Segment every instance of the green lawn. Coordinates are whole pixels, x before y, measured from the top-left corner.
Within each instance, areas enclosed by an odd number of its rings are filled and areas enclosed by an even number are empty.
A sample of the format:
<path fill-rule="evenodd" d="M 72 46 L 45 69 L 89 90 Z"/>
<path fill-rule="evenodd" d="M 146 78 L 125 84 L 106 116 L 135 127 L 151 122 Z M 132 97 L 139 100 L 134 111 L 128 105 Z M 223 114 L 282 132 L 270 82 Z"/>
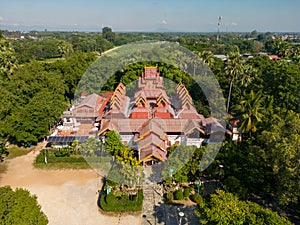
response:
<path fill-rule="evenodd" d="M 49 152 L 47 158 L 47 165 L 45 162 L 45 158 L 43 153 L 41 150 L 41 152 L 37 157 L 35 161 L 34 165 L 36 168 L 55 169 L 88 169 L 91 167 L 90 166 L 81 155 L 73 155 L 66 157 L 56 157 L 51 151 L 47 151 Z"/>
<path fill-rule="evenodd" d="M 110 168 L 110 161 L 111 157 L 102 157 L 102 161 L 103 162 L 99 163 L 99 159 L 95 156 L 90 158 L 88 158 L 88 162 L 86 161 L 87 159 L 81 155 L 73 155 L 62 157 L 56 157 L 53 152 L 54 151 L 48 150 L 47 163 L 46 165 L 45 161 L 44 150 L 40 152 L 40 153 L 37 157 L 34 163 L 35 168 L 52 169 L 82 169 L 99 168 L 103 169 L 105 171 Z"/>
<path fill-rule="evenodd" d="M 94 168 L 103 169 L 103 171 L 107 171 L 110 167 L 110 163 L 104 161 L 100 167 L 97 163 L 97 165 L 94 165 L 94 163 L 90 163 L 90 164 L 85 161 L 83 162 L 54 162 L 48 161 L 48 163 L 46 165 L 45 162 L 35 162 L 34 165 L 36 168 L 49 169 L 87 169 Z M 64 160 L 62 156 L 62 161 Z"/>
<path fill-rule="evenodd" d="M 1 164 L 0 162 L 0 173 L 5 173 L 7 169 L 6 159 L 7 161 L 7 159 L 11 159 L 28 154 L 28 153 L 33 150 L 31 149 L 26 149 L 20 148 L 16 146 L 12 147 L 10 147 L 6 150 L 8 150 L 8 154 L 7 156 L 3 155 L 4 156 L 4 160 Z"/>
<path fill-rule="evenodd" d="M 91 168 L 89 164 L 86 162 L 51 162 L 46 164 L 44 163 L 34 163 L 34 165 L 36 168 L 49 169 L 89 169 Z"/>
<path fill-rule="evenodd" d="M 21 148 L 15 146 L 13 147 L 8 148 L 8 153 L 9 151 L 8 157 L 7 155 L 6 159 L 10 159 L 21 156 L 28 154 L 32 149 L 29 150 Z"/>

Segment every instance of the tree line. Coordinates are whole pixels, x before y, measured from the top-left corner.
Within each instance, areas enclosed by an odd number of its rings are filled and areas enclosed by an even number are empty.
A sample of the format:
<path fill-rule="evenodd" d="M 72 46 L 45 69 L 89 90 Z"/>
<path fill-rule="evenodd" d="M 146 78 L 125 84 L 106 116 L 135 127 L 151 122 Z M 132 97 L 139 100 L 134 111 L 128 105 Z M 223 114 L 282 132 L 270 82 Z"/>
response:
<path fill-rule="evenodd" d="M 299 131 L 300 124 L 299 111 L 300 94 L 299 89 L 300 78 L 299 57 L 299 45 L 277 39 L 262 37 L 258 41 L 260 45 L 253 41 L 244 39 L 236 34 L 223 35 L 219 44 L 214 41 L 214 34 L 188 34 L 175 36 L 168 34 L 153 34 L 152 39 L 161 37 L 171 41 L 176 41 L 193 51 L 211 68 L 218 80 L 227 101 L 228 119 L 235 118 L 240 120 L 239 126 L 242 130 L 243 136 L 242 142 L 236 143 L 229 140 L 225 141 L 214 163 L 203 173 L 197 170 L 204 149 L 196 150 L 195 155 L 178 174 L 172 178 L 178 182 L 187 181 L 193 181 L 199 177 L 217 177 L 219 163 L 225 166 L 222 181 L 225 189 L 237 195 L 240 199 L 248 200 L 255 196 L 263 196 L 266 201 L 277 201 L 284 209 L 289 210 L 299 204 L 300 182 L 299 162 L 300 158 L 299 149 L 300 144 Z M 26 47 L 33 45 L 38 49 L 41 43 L 29 41 L 21 46 L 21 41 L 13 42 L 0 38 L 0 91 L 1 95 L 0 104 L 0 136 L 13 143 L 25 146 L 29 146 L 36 143 L 44 138 L 50 128 L 58 121 L 61 114 L 73 98 L 77 84 L 87 68 L 96 58 L 94 51 L 101 52 L 118 44 L 124 44 L 131 40 L 140 40 L 146 37 L 136 34 L 113 34 L 112 30 L 107 29 L 105 35 L 97 38 L 93 36 L 67 35 L 63 40 L 49 39 L 41 40 L 49 49 L 32 54 L 35 50 Z M 159 70 L 163 76 L 177 82 L 182 82 L 186 85 L 194 99 L 197 110 L 206 116 L 210 115 L 209 107 L 204 95 L 199 92 L 199 87 L 193 83 L 191 77 L 182 73 L 178 69 L 168 65 L 158 64 Z M 126 85 L 137 79 L 145 64 L 131 64 L 115 74 L 103 87 L 111 92 L 118 83 L 122 82 Z M 274 61 L 265 56 L 260 56 L 245 61 L 239 54 L 245 52 L 258 52 L 262 50 L 272 54 L 278 54 L 283 60 Z M 225 62 L 213 56 L 213 54 L 227 54 L 227 61 Z M 106 46 L 101 49 L 102 42 Z"/>
<path fill-rule="evenodd" d="M 87 68 L 95 59 L 95 54 L 90 53 L 76 52 L 69 56 L 58 58 L 54 61 L 39 61 L 31 59 L 28 63 L 18 64 L 16 53 L 9 42 L 2 38 L 0 41 L 1 53 L 0 57 L 1 61 L 0 91 L 1 95 L 0 104 L 0 136 L 10 142 L 23 146 L 28 146 L 33 145 L 44 138 L 48 133 L 49 129 L 57 123 L 62 113 L 68 106 L 73 97 L 78 82 Z"/>

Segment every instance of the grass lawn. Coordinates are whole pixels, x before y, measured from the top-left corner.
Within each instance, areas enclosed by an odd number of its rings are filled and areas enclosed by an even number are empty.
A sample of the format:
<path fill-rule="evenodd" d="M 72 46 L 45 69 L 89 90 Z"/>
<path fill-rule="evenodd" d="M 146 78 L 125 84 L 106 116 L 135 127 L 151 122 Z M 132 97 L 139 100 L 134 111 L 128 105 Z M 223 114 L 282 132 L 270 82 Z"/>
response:
<path fill-rule="evenodd" d="M 33 150 L 33 148 L 28 150 L 29 149 L 18 148 L 20 147 L 15 146 L 14 147 L 10 147 L 6 150 L 8 150 L 8 154 L 6 157 L 4 154 L 4 160 L 1 164 L 0 162 L 0 173 L 5 173 L 7 169 L 7 165 L 6 163 L 7 159 L 11 159 L 28 154 L 29 152 Z"/>
<path fill-rule="evenodd" d="M 96 157 L 90 158 L 88 159 L 89 163 L 86 161 L 87 159 L 81 155 L 72 155 L 64 157 L 56 157 L 53 153 L 52 151 L 48 151 L 47 161 L 46 165 L 45 160 L 43 152 L 41 150 L 41 152 L 37 157 L 34 163 L 35 168 L 50 169 L 84 169 L 97 168 L 102 169 L 106 171 L 110 166 L 110 158 L 106 157 L 102 157 L 102 163 L 98 163 L 99 159 Z"/>
<path fill-rule="evenodd" d="M 87 169 L 91 168 L 90 166 L 85 160 L 82 156 L 78 155 L 66 157 L 56 157 L 52 154 L 49 154 L 47 158 L 47 163 L 46 165 L 44 157 L 42 153 L 40 153 L 37 157 L 34 163 L 34 166 L 37 168 L 52 169 Z"/>
<path fill-rule="evenodd" d="M 44 163 L 34 163 L 34 165 L 36 168 L 49 169 L 89 169 L 91 168 L 89 164 L 86 162 L 55 162 L 51 162 L 46 164 Z"/>
<path fill-rule="evenodd" d="M 13 147 L 9 147 L 8 150 L 9 153 L 7 157 L 6 158 L 6 159 L 10 159 L 21 156 L 28 154 L 29 152 L 33 150 L 33 148 L 28 150 L 29 149 L 18 148 L 20 147 L 15 146 Z"/>
<path fill-rule="evenodd" d="M 47 164 L 44 163 L 46 162 L 38 162 L 40 163 L 35 162 L 34 165 L 36 168 L 47 169 L 92 169 L 90 168 L 99 169 L 103 169 L 103 171 L 107 171 L 111 166 L 110 167 L 110 163 L 102 163 L 102 165 L 101 166 L 97 165 L 99 164 L 95 165 L 92 163 L 90 164 L 85 161 L 86 162 L 49 162 L 49 160 Z"/>

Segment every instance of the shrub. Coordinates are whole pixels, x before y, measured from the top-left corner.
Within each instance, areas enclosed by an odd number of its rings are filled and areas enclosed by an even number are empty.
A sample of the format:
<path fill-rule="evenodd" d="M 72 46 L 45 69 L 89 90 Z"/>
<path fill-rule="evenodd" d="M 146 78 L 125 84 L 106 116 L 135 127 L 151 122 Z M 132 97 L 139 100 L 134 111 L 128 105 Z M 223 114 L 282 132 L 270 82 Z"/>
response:
<path fill-rule="evenodd" d="M 64 153 L 59 153 L 59 150 L 53 150 L 55 151 L 47 150 L 42 150 L 40 154 L 37 157 L 35 162 L 38 163 L 44 163 L 45 154 L 46 154 L 48 163 L 62 163 L 60 162 L 69 163 L 84 163 L 86 162 L 85 158 L 81 156 L 77 157 L 73 157 L 68 153 L 62 152 Z M 64 154 L 66 154 L 66 156 L 61 156 Z M 58 155 L 60 156 L 55 156 Z"/>
<path fill-rule="evenodd" d="M 64 148 L 62 149 L 54 150 L 54 155 L 57 157 L 69 157 L 71 154 L 70 150 L 68 148 Z"/>
<path fill-rule="evenodd" d="M 135 198 L 134 196 L 132 200 L 129 199 L 129 195 L 124 194 L 119 197 L 117 197 L 113 194 L 107 195 L 106 192 L 103 192 L 100 199 L 99 203 L 99 207 L 103 210 L 109 212 L 128 212 L 141 211 L 142 209 L 143 195 L 143 191 L 139 190 L 137 195 Z"/>
<path fill-rule="evenodd" d="M 240 180 L 233 176 L 229 176 L 226 180 L 225 178 L 224 184 L 225 186 L 229 191 L 238 195 L 240 199 L 246 199 L 248 194 L 247 191 L 247 189 L 243 187 Z"/>
<path fill-rule="evenodd" d="M 182 190 L 178 189 L 180 190 L 176 190 L 174 193 L 174 199 L 177 200 L 183 200 L 183 194 Z"/>
<path fill-rule="evenodd" d="M 201 195 L 197 193 L 193 195 L 192 194 L 191 199 L 192 201 L 198 204 L 202 202 L 203 200 Z"/>
<path fill-rule="evenodd" d="M 174 200 L 173 193 L 172 192 L 168 192 L 166 195 L 166 198 L 168 202 L 172 202 Z"/>
<path fill-rule="evenodd" d="M 111 193 L 112 194 L 106 195 L 105 200 L 106 203 L 109 204 L 113 204 L 116 200 L 116 196 L 115 195 Z"/>
<path fill-rule="evenodd" d="M 187 198 L 190 196 L 191 189 L 192 188 L 188 187 L 184 189 L 183 195 L 186 199 Z"/>

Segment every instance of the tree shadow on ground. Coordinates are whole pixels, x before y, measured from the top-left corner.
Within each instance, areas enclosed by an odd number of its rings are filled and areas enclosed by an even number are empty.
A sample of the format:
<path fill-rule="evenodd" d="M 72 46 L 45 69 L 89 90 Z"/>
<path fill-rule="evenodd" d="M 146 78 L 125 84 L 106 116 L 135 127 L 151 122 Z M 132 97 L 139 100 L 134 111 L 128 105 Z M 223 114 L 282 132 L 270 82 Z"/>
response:
<path fill-rule="evenodd" d="M 195 225 L 200 224 L 199 219 L 195 214 L 194 211 L 196 207 L 194 206 L 174 205 L 167 205 L 163 203 L 162 203 L 157 206 L 154 206 L 154 211 L 155 211 L 153 215 L 156 219 L 158 225 L 159 224 L 172 225 L 179 224 L 180 220 L 179 212 L 183 212 L 184 214 L 181 221 L 181 225 Z"/>

